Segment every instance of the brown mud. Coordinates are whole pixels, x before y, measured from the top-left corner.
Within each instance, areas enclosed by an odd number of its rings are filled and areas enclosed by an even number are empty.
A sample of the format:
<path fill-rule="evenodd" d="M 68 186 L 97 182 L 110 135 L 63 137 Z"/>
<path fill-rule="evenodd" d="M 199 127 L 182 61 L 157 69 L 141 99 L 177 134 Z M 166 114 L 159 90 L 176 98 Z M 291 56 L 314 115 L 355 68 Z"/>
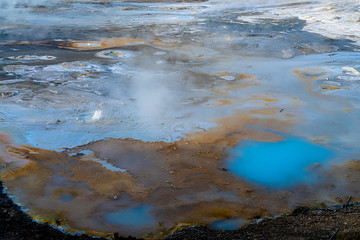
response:
<path fill-rule="evenodd" d="M 277 218 L 271 219 L 259 220 L 243 227 L 238 230 L 230 231 L 213 230 L 205 226 L 198 226 L 180 229 L 164 239 L 170 240 L 179 239 L 208 239 L 292 239 L 360 239 L 360 207 L 358 203 L 345 205 L 324 209 L 311 209 L 304 207 L 299 207 L 293 210 L 292 213 Z M 85 235 L 73 235 L 62 232 L 48 225 L 35 222 L 16 205 L 11 200 L 4 192 L 1 182 L 0 183 L 0 239 L 9 240 L 16 240 L 25 239 L 29 240 L 48 239 L 78 240 L 93 239 L 104 239 L 102 238 L 95 238 Z M 115 233 L 109 239 L 119 240 L 126 239 L 137 239 L 132 237 L 124 238 Z"/>
<path fill-rule="evenodd" d="M 59 220 L 64 224 L 91 234 L 104 236 L 104 232 L 114 232 L 118 227 L 106 223 L 99 224 L 96 219 L 87 219 L 83 216 L 94 215 L 98 210 L 110 212 L 119 207 L 118 199 L 131 198 L 125 204 L 142 203 L 156 206 L 154 213 L 159 224 L 151 229 L 157 234 L 146 237 L 160 237 L 176 224 L 185 222 L 191 224 L 203 223 L 208 224 L 215 220 L 238 216 L 248 217 L 266 214 L 264 210 L 270 207 L 253 201 L 237 202 L 237 198 L 254 198 L 261 202 L 264 200 L 248 191 L 247 183 L 228 173 L 221 165 L 226 155 L 226 150 L 244 139 L 264 141 L 279 141 L 281 137 L 275 134 L 245 128 L 249 124 L 264 124 L 265 120 L 241 114 L 232 118 L 224 118 L 219 126 L 208 132 L 198 132 L 187 138 L 173 143 L 158 142 L 148 143 L 131 139 L 112 139 L 100 141 L 62 152 L 58 152 L 21 146 L 12 146 L 7 138 L 2 139 L 3 152 L 9 154 L 0 159 L 3 165 L 2 178 L 10 193 L 15 195 L 26 206 L 31 206 L 30 215 L 37 219 L 49 221 L 53 223 Z M 94 159 L 100 159 L 117 168 L 126 169 L 126 172 L 110 170 Z M 72 204 L 59 200 L 63 194 L 73 196 Z M 82 150 L 89 150 L 93 152 L 86 155 L 79 153 L 74 156 L 69 156 Z M 284 123 L 280 124 L 274 121 L 274 125 L 283 128 Z M 235 196 L 230 200 L 225 197 L 231 193 Z M 272 121 L 266 120 L 266 124 L 270 126 Z M 135 233 L 146 234 L 138 229 Z M 277 204 L 281 211 L 286 209 Z"/>
<path fill-rule="evenodd" d="M 280 120 L 278 115 L 285 114 L 275 107 L 273 117 L 263 118 L 244 112 L 218 120 L 218 126 L 206 131 L 201 131 L 188 135 L 186 139 L 171 143 L 161 142 L 146 142 L 130 139 L 113 139 L 103 140 L 60 152 L 15 145 L 8 137 L 1 136 L 1 177 L 10 195 L 14 195 L 23 207 L 30 207 L 28 214 L 35 219 L 53 224 L 59 223 L 70 231 L 82 231 L 91 235 L 109 237 L 114 232 L 119 232 L 121 236 L 133 235 L 150 239 L 159 239 L 171 233 L 177 226 L 208 225 L 217 220 L 239 217 L 250 220 L 283 214 L 299 204 L 313 206 L 321 200 L 332 204 L 345 198 L 346 191 L 345 184 L 352 192 L 357 193 L 358 171 L 358 161 L 353 161 L 335 171 L 324 172 L 328 179 L 322 183 L 312 186 L 300 185 L 290 190 L 271 191 L 263 187 L 251 184 L 229 173 L 224 166 L 228 150 L 243 140 L 250 140 L 274 142 L 284 140 L 281 136 L 274 133 L 248 127 L 254 125 L 285 132 L 296 120 Z M 156 222 L 152 226 L 129 229 L 104 221 L 106 213 L 111 213 L 122 207 L 138 206 L 139 203 L 151 206 L 151 214 Z M 323 194 L 333 193 L 334 199 L 324 199 Z M 71 197 L 69 201 L 62 200 L 63 195 Z M 334 179 L 344 179 L 333 184 Z M 318 164 L 314 164 L 313 168 L 319 168 Z M 84 149 L 90 153 L 84 154 Z M 354 196 L 353 201 L 359 200 Z"/>
<path fill-rule="evenodd" d="M 4 191 L 3 187 L 0 181 L 0 240 L 18 240 L 25 239 L 29 240 L 42 239 L 51 239 L 74 240 L 89 240 L 95 238 L 83 234 L 79 234 L 75 235 L 67 234 L 47 224 L 43 224 L 35 222 L 26 214 L 22 211 L 19 206 L 13 203 L 13 202 Z M 132 237 L 126 238 L 119 237 L 117 233 L 114 233 L 113 239 L 121 240 L 124 239 L 137 239 Z M 97 238 L 96 239 L 102 240 L 105 238 Z"/>

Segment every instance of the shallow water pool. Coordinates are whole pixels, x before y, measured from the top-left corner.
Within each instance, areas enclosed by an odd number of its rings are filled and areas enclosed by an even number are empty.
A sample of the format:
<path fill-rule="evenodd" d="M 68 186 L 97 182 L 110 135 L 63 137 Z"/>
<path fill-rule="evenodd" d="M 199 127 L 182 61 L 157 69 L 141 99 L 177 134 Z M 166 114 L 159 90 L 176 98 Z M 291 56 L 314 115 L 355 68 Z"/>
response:
<path fill-rule="evenodd" d="M 150 215 L 149 211 L 149 207 L 145 205 L 140 205 L 140 206 L 121 209 L 115 212 L 108 213 L 104 218 L 107 222 L 113 224 L 118 225 L 125 228 L 132 229 L 136 229 L 148 227 L 150 226 L 151 227 L 155 225 L 155 221 L 153 217 Z"/>
<path fill-rule="evenodd" d="M 220 220 L 213 222 L 210 226 L 211 228 L 219 230 L 234 230 L 238 229 L 244 224 L 248 221 L 245 220 L 240 218 L 232 218 L 230 219 Z"/>

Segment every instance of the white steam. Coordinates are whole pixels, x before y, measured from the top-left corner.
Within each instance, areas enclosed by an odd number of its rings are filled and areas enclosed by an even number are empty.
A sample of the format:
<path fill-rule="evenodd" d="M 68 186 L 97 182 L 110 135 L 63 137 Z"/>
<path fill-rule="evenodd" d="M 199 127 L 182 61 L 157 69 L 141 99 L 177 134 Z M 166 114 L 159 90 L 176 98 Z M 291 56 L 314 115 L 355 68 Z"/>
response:
<path fill-rule="evenodd" d="M 167 73 L 163 73 L 160 71 L 145 70 L 135 74 L 132 79 L 132 89 L 136 102 L 136 112 L 138 116 L 141 120 L 146 122 L 151 121 L 160 121 L 165 118 L 172 117 L 171 115 L 174 111 L 173 109 L 177 107 L 176 100 L 176 88 L 174 88 L 174 84 L 173 79 L 175 74 Z"/>

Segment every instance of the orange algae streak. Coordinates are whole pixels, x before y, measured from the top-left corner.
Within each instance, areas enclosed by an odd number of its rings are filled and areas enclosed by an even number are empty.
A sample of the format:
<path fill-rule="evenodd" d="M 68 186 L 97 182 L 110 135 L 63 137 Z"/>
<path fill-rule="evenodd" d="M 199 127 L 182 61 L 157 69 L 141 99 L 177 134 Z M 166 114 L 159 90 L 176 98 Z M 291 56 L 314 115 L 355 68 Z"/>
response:
<path fill-rule="evenodd" d="M 234 101 L 222 99 L 216 99 L 215 101 L 219 102 L 217 103 L 219 104 L 214 104 L 214 106 L 226 106 L 233 105 L 234 103 Z"/>
<path fill-rule="evenodd" d="M 278 112 L 274 110 L 262 109 L 260 110 L 251 110 L 252 115 L 253 114 L 260 115 L 273 115 L 277 113 Z"/>
<path fill-rule="evenodd" d="M 230 85 L 226 88 L 229 90 L 236 89 L 244 89 L 252 87 L 251 85 L 236 84 L 232 85 Z"/>
<path fill-rule="evenodd" d="M 231 81 L 226 80 L 224 81 L 222 89 L 215 89 L 211 90 L 212 92 L 224 95 L 228 95 L 230 93 L 229 90 L 245 89 L 248 88 L 255 86 L 257 84 L 253 81 L 256 80 L 256 77 L 251 75 L 245 74 L 234 75 L 234 80 L 229 80 Z M 215 74 L 215 76 L 220 77 L 233 76 L 234 74 L 226 72 L 220 72 Z"/>
<path fill-rule="evenodd" d="M 217 122 L 220 126 L 212 128 L 207 131 L 203 132 L 198 132 L 187 135 L 187 139 L 195 140 L 201 145 L 202 143 L 213 144 L 216 146 L 224 146 L 233 147 L 238 143 L 243 140 L 272 141 L 278 141 L 283 139 L 282 137 L 276 134 L 271 133 L 248 128 L 249 125 L 254 125 L 271 127 L 279 130 L 285 132 L 287 127 L 295 123 L 295 121 L 284 120 L 264 118 L 259 118 L 255 116 L 248 112 L 238 112 L 230 117 L 226 117 L 219 120 Z"/>
<path fill-rule="evenodd" d="M 320 68 L 308 68 L 310 69 L 298 70 L 293 70 L 293 73 L 297 76 L 298 76 L 300 80 L 304 81 L 306 88 L 309 92 L 311 92 L 316 95 L 320 94 L 314 90 L 313 86 L 313 82 L 322 77 L 326 75 L 326 73 Z"/>
<path fill-rule="evenodd" d="M 228 95 L 229 93 L 229 91 L 216 90 L 212 90 L 212 92 L 223 95 Z"/>
<path fill-rule="evenodd" d="M 343 89 L 345 88 L 339 87 L 337 87 L 329 85 L 321 85 L 320 88 L 322 91 L 330 91 Z"/>
<path fill-rule="evenodd" d="M 293 73 L 301 79 L 304 80 L 306 78 L 303 74 L 303 71 L 301 70 L 293 70 Z"/>
<path fill-rule="evenodd" d="M 257 78 L 255 76 L 247 74 L 240 74 L 237 76 L 237 80 L 242 80 L 246 79 L 253 80 L 257 80 Z"/>
<path fill-rule="evenodd" d="M 157 37 L 157 38 L 152 39 L 149 44 L 155 47 L 172 48 L 177 46 L 183 42 L 180 41 L 175 41 L 172 39 L 170 40 L 166 39 L 162 39 Z"/>
<path fill-rule="evenodd" d="M 31 151 L 27 148 L 13 144 L 9 137 L 0 133 L 0 167 L 1 165 L 0 175 L 3 180 L 13 179 L 21 175 L 22 175 L 22 171 L 26 170 L 30 165 L 32 163 L 30 159 L 28 159 L 28 155 Z"/>
<path fill-rule="evenodd" d="M 135 39 L 129 38 L 109 38 L 107 39 L 103 39 L 99 41 L 67 41 L 59 42 L 59 47 L 71 49 L 86 50 L 92 50 L 109 48 L 114 47 L 119 47 L 133 45 L 138 45 L 145 44 L 146 42 L 142 40 Z"/>
<path fill-rule="evenodd" d="M 275 102 L 280 101 L 278 99 L 266 98 L 261 98 L 261 100 L 268 102 Z"/>

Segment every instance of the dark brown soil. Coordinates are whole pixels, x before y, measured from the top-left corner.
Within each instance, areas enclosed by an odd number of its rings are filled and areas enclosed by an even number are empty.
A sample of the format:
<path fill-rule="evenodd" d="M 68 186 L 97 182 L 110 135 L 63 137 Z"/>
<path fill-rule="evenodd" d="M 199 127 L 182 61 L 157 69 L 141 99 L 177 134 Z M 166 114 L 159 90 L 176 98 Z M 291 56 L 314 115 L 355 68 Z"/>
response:
<path fill-rule="evenodd" d="M 304 207 L 297 208 L 290 214 L 276 218 L 263 220 L 258 220 L 257 223 L 250 224 L 238 230 L 230 231 L 213 230 L 203 226 L 199 226 L 183 229 L 165 238 L 167 240 L 177 240 L 195 239 L 199 240 L 232 239 L 313 239 L 360 239 L 360 202 L 346 206 L 337 206 L 327 209 L 311 209 Z M 0 240 L 19 240 L 24 239 L 28 240 L 43 239 L 62 239 L 69 240 L 78 239 L 82 240 L 95 239 L 104 239 L 102 238 L 95 238 L 85 235 L 74 235 L 66 234 L 46 224 L 36 223 L 15 204 L 14 204 L 4 192 L 0 181 Z M 119 239 L 136 239 L 131 237 L 127 238 L 120 237 L 115 233 L 111 238 L 116 240 Z"/>
<path fill-rule="evenodd" d="M 352 204 L 345 209 L 341 206 L 330 209 L 316 210 L 311 210 L 304 207 L 300 207 L 296 209 L 290 214 L 277 218 L 264 220 L 254 224 L 250 224 L 236 231 L 226 231 L 212 230 L 206 227 L 200 226 L 181 230 L 166 238 L 166 240 L 177 240 L 196 239 L 200 240 L 231 239 L 282 239 L 286 240 L 295 239 L 360 239 L 360 206 L 357 204 Z"/>

